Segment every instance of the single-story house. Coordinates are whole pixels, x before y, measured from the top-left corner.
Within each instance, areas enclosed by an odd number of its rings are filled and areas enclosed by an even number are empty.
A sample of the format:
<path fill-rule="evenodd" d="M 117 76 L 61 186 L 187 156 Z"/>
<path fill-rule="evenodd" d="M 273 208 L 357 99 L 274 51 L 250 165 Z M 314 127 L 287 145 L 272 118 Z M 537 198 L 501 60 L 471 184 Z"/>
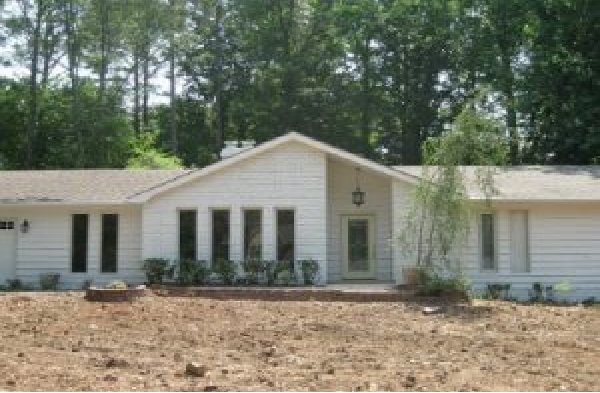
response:
<path fill-rule="evenodd" d="M 296 133 L 290 133 L 233 155 L 201 169 L 163 170 L 80 170 L 0 171 L 0 282 L 14 278 L 36 283 L 41 273 L 59 272 L 64 287 L 80 287 L 85 279 L 101 284 L 117 278 L 134 283 L 146 280 L 140 265 L 145 258 L 194 258 L 200 260 L 231 259 L 298 260 L 313 259 L 319 262 L 319 281 L 323 284 L 356 280 L 387 283 L 403 283 L 403 267 L 414 265 L 394 240 L 402 229 L 411 200 L 411 192 L 419 180 L 420 167 L 387 167 Z M 492 204 L 474 215 L 468 243 L 462 255 L 463 267 L 475 288 L 484 288 L 489 284 L 510 282 L 516 296 L 526 296 L 535 281 L 551 286 L 567 279 L 571 287 L 569 298 L 600 297 L 600 167 L 550 166 L 528 166 L 499 168 L 495 183 L 498 193 L 493 196 Z M 473 186 L 471 194 L 475 210 L 483 198 Z M 468 177 L 473 171 L 466 168 Z"/>

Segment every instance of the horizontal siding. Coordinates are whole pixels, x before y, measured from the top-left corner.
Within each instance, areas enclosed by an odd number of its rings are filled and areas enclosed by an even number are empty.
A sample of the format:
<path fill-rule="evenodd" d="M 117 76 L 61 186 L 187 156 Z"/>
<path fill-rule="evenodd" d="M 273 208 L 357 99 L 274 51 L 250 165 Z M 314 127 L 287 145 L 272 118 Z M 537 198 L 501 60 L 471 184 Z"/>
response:
<path fill-rule="evenodd" d="M 156 257 L 176 259 L 178 255 L 178 209 L 195 209 L 198 213 L 197 221 L 198 237 L 198 258 L 209 260 L 211 255 L 211 210 L 215 208 L 225 208 L 230 210 L 231 237 L 230 242 L 230 259 L 241 260 L 243 251 L 242 216 L 244 208 L 260 208 L 263 212 L 263 259 L 276 259 L 276 232 L 275 211 L 279 208 L 291 208 L 295 209 L 296 233 L 296 258 L 301 259 L 313 258 L 321 262 L 322 283 L 326 281 L 326 188 L 326 159 L 323 153 L 301 144 L 292 142 L 238 163 L 231 167 L 159 195 L 143 206 L 143 258 Z"/>
<path fill-rule="evenodd" d="M 337 282 L 343 279 L 342 274 L 342 229 L 341 224 L 343 215 L 360 214 L 371 215 L 375 218 L 376 256 L 376 280 L 392 281 L 392 254 L 390 241 L 392 224 L 390 215 L 391 199 L 391 180 L 387 177 L 365 170 L 361 171 L 359 180 L 361 188 L 366 193 L 364 206 L 358 207 L 352 204 L 351 193 L 355 188 L 355 166 L 338 161 L 330 160 L 328 164 L 328 198 L 327 202 L 328 228 L 328 278 L 330 282 Z"/>
<path fill-rule="evenodd" d="M 27 219 L 30 223 L 29 233 L 18 233 L 16 256 L 17 260 L 16 277 L 31 284 L 38 285 L 40 273 L 59 273 L 61 277 L 61 286 L 69 288 L 79 288 L 85 280 L 90 279 L 99 286 L 115 279 L 124 279 L 132 283 L 140 283 L 145 280 L 141 269 L 141 208 L 118 206 L 100 208 L 92 207 L 60 207 L 56 206 L 42 207 L 20 207 L 11 207 L 11 213 L 21 221 Z M 100 273 L 100 265 L 101 217 L 103 213 L 119 213 L 119 236 L 118 273 Z M 71 273 L 71 216 L 75 213 L 90 214 L 88 246 L 88 273 Z M 9 208 L 1 207 L 0 216 Z"/>

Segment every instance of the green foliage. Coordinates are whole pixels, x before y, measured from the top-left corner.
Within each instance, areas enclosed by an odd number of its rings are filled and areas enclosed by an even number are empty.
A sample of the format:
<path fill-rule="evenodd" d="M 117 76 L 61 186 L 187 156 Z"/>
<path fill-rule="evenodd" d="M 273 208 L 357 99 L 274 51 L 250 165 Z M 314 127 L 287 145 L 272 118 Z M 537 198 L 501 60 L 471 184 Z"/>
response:
<path fill-rule="evenodd" d="M 161 258 L 148 258 L 143 261 L 142 269 L 145 271 L 146 279 L 148 284 L 162 284 L 164 280 L 172 277 L 173 272 L 173 268 L 171 265 L 169 260 Z"/>
<path fill-rule="evenodd" d="M 107 289 L 114 289 L 121 290 L 128 289 L 128 285 L 126 281 L 122 280 L 113 280 L 104 287 Z"/>
<path fill-rule="evenodd" d="M 244 271 L 246 280 L 248 284 L 258 284 L 260 279 L 262 275 L 266 269 L 266 262 L 259 260 L 246 260 L 242 262 L 242 267 Z"/>
<path fill-rule="evenodd" d="M 7 279 L 6 282 L 6 286 L 3 288 L 8 291 L 26 291 L 33 290 L 33 286 L 25 283 L 20 279 Z"/>
<path fill-rule="evenodd" d="M 132 140 L 132 155 L 127 162 L 127 167 L 135 169 L 176 169 L 182 167 L 182 161 L 178 158 L 168 153 L 160 151 L 156 146 L 157 135 L 154 133 L 148 132 Z"/>
<path fill-rule="evenodd" d="M 421 269 L 422 273 L 421 283 L 418 287 L 417 293 L 422 296 L 432 296 L 436 297 L 440 296 L 457 295 L 464 298 L 470 298 L 470 282 L 459 272 L 449 272 L 443 267 L 428 266 Z"/>
<path fill-rule="evenodd" d="M 500 299 L 509 299 L 509 293 L 511 285 L 507 284 L 494 283 L 487 285 L 486 291 L 483 296 L 484 299 L 491 299 L 495 300 Z"/>
<path fill-rule="evenodd" d="M 181 260 L 176 264 L 178 265 L 177 274 L 177 282 L 182 285 L 191 285 L 196 284 L 200 285 L 205 283 L 210 273 L 210 269 L 208 268 L 207 261 L 187 260 Z"/>
<path fill-rule="evenodd" d="M 308 260 L 303 260 L 299 261 L 302 273 L 303 281 L 304 285 L 315 285 L 317 277 L 319 270 L 319 265 L 317 261 L 310 259 Z"/>
<path fill-rule="evenodd" d="M 235 261 L 226 260 L 222 259 L 217 259 L 219 260 L 213 261 L 212 271 L 217 275 L 222 283 L 226 285 L 234 285 L 237 273 L 237 265 Z"/>
<path fill-rule="evenodd" d="M 475 171 L 475 179 L 468 180 L 475 181 L 483 195 L 487 198 L 494 194 L 493 177 L 495 166 L 506 162 L 507 145 L 503 128 L 494 121 L 483 116 L 470 107 L 466 107 L 457 118 L 451 130 L 441 137 L 427 139 L 423 147 L 425 164 L 422 169 L 422 176 L 414 194 L 412 206 L 399 239 L 400 244 L 405 254 L 414 260 L 416 264 L 429 266 L 441 262 L 447 264 L 452 262 L 451 252 L 463 244 L 467 237 L 470 226 L 471 208 L 465 183 L 465 176 L 460 166 L 466 164 L 479 165 Z"/>
<path fill-rule="evenodd" d="M 60 282 L 60 274 L 58 273 L 43 273 L 45 274 L 40 274 L 39 279 L 39 284 L 41 289 L 44 290 L 57 290 L 59 286 Z"/>

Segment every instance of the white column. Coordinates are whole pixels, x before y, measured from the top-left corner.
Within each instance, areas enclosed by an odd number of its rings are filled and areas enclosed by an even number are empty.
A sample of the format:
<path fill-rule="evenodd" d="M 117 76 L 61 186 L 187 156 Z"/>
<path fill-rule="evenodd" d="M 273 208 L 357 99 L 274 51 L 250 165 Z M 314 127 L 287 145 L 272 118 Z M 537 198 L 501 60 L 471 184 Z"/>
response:
<path fill-rule="evenodd" d="M 230 259 L 236 261 L 241 261 L 243 258 L 243 231 L 242 224 L 243 226 L 242 212 L 239 206 L 235 205 L 231 207 L 230 214 Z"/>
<path fill-rule="evenodd" d="M 264 260 L 274 260 L 277 258 L 276 251 L 276 215 L 275 210 L 273 206 L 267 206 L 263 209 L 262 228 L 262 254 Z"/>

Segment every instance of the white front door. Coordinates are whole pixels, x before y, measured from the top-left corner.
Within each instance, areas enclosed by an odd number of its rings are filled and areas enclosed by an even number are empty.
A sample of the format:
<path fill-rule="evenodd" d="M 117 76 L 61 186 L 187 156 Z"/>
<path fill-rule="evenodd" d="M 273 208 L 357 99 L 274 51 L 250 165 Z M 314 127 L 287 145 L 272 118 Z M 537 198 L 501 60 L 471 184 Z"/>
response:
<path fill-rule="evenodd" d="M 16 272 L 16 239 L 17 221 L 13 219 L 0 218 L 0 284 L 4 284 L 7 279 L 14 279 Z"/>
<path fill-rule="evenodd" d="M 376 279 L 375 253 L 374 217 L 369 215 L 350 215 L 342 217 L 342 274 L 344 279 Z"/>

